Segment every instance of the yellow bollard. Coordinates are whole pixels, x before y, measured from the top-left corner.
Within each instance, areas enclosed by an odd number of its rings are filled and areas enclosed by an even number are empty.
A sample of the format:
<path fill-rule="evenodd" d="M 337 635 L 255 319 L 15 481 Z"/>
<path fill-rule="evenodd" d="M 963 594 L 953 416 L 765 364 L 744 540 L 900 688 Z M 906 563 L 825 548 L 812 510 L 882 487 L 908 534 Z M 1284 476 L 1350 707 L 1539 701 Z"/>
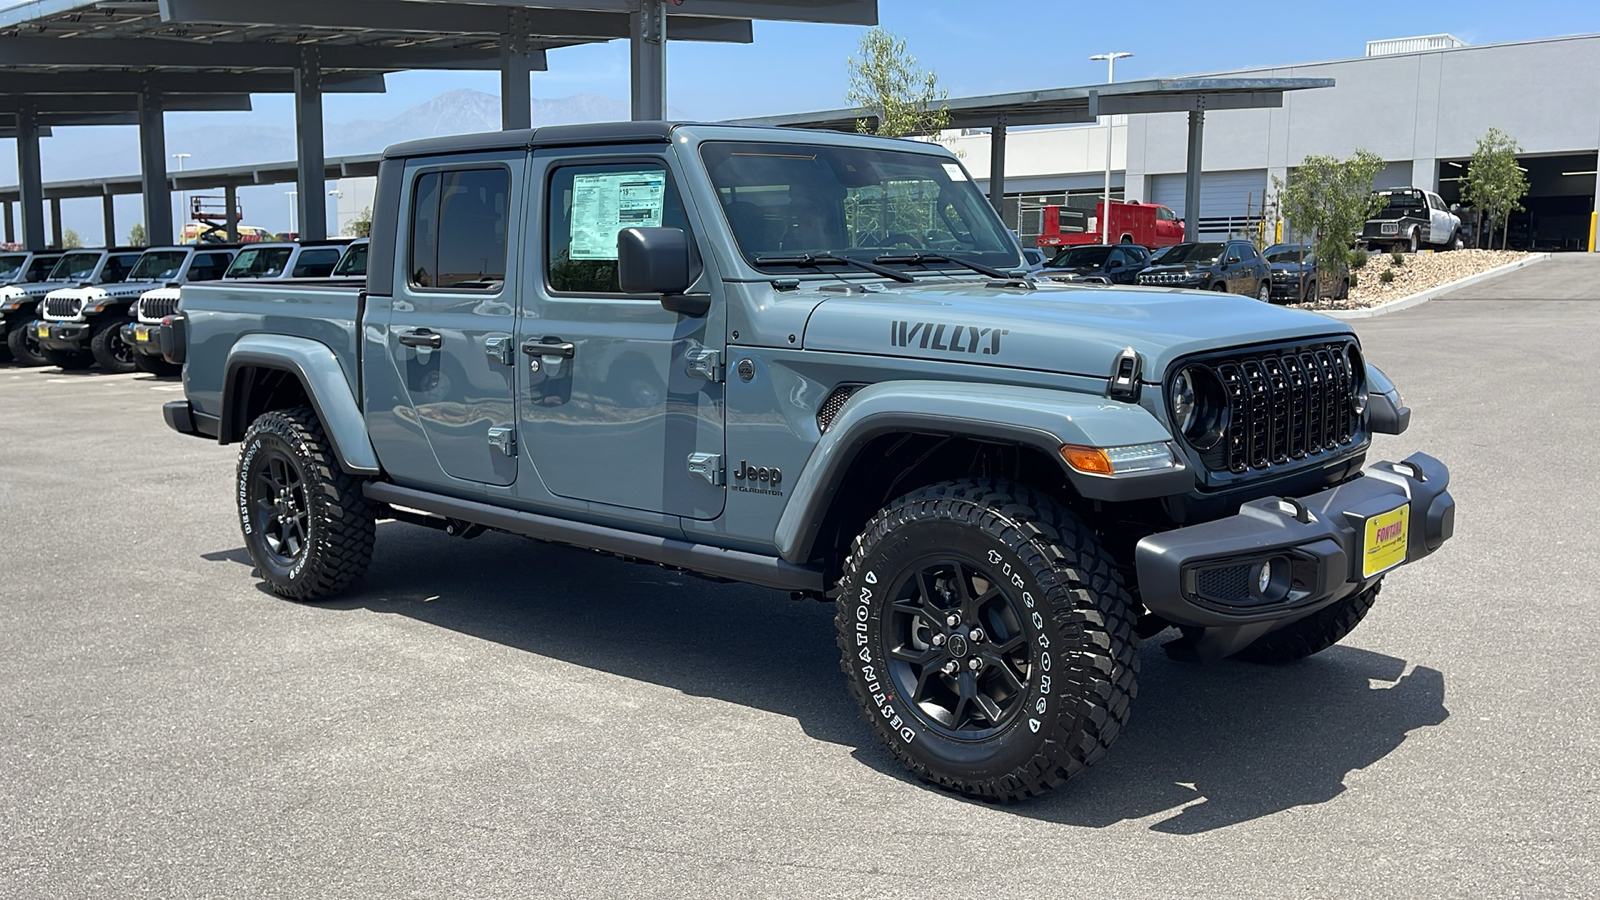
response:
<path fill-rule="evenodd" d="M 1280 219 L 1275 222 L 1275 238 L 1274 243 L 1283 243 L 1283 221 Z"/>
<path fill-rule="evenodd" d="M 1596 251 L 1597 237 L 1597 230 L 1600 230 L 1600 210 L 1591 212 L 1591 224 L 1588 243 L 1588 252 L 1592 253 Z"/>

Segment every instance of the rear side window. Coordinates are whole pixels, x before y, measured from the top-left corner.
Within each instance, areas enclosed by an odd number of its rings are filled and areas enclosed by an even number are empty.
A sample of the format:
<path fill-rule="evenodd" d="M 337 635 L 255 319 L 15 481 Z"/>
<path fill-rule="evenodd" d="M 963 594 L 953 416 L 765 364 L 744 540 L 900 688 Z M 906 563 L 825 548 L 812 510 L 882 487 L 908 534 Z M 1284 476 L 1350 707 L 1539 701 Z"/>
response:
<path fill-rule="evenodd" d="M 413 190 L 411 233 L 407 270 L 411 285 L 422 288 L 499 290 L 506 275 L 510 183 L 509 172 L 501 167 L 424 173 L 418 177 Z"/>
<path fill-rule="evenodd" d="M 232 259 L 228 253 L 201 253 L 196 255 L 186 276 L 188 281 L 202 281 L 217 280 L 222 277 Z"/>
<path fill-rule="evenodd" d="M 330 275 L 342 252 L 339 248 L 315 248 L 313 249 L 304 249 L 295 260 L 291 277 L 302 278 L 321 278 Z"/>
<path fill-rule="evenodd" d="M 101 271 L 100 282 L 104 284 L 118 283 L 124 281 L 140 258 L 139 254 L 111 255 L 106 261 Z"/>
<path fill-rule="evenodd" d="M 341 258 L 333 274 L 337 276 L 364 276 L 366 273 L 369 245 L 364 243 L 351 246 Z"/>
<path fill-rule="evenodd" d="M 569 166 L 556 169 L 550 182 L 547 236 L 547 276 L 550 289 L 559 292 L 621 294 L 617 273 L 617 235 L 627 227 L 673 227 L 688 230 L 681 200 L 664 166 L 655 163 L 632 162 L 602 165 Z"/>
<path fill-rule="evenodd" d="M 241 251 L 225 273 L 225 277 L 230 279 L 273 278 L 280 276 L 293 251 L 292 247 L 249 248 Z"/>

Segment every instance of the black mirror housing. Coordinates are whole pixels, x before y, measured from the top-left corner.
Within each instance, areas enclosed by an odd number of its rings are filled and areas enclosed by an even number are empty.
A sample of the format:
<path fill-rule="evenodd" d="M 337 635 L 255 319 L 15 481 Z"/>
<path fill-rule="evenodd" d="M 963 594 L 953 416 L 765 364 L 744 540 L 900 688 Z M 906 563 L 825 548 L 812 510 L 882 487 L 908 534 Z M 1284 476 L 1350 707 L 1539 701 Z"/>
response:
<path fill-rule="evenodd" d="M 633 294 L 681 294 L 690 284 L 690 256 L 687 235 L 683 229 L 666 227 L 631 227 L 620 230 L 617 237 L 619 286 L 623 292 Z"/>

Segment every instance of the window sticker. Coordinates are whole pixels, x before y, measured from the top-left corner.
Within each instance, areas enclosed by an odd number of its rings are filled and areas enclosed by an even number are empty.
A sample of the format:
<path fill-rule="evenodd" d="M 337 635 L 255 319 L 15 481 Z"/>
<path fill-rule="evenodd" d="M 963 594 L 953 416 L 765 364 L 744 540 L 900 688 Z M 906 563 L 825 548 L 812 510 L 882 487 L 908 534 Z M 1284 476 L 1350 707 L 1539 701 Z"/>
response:
<path fill-rule="evenodd" d="M 570 259 L 617 259 L 616 238 L 621 229 L 632 227 L 661 227 L 663 217 L 666 173 L 658 168 L 638 171 L 574 175 Z"/>
<path fill-rule="evenodd" d="M 942 164 L 944 170 L 951 181 L 958 182 L 962 182 L 967 180 L 966 174 L 958 164 L 946 162 Z"/>

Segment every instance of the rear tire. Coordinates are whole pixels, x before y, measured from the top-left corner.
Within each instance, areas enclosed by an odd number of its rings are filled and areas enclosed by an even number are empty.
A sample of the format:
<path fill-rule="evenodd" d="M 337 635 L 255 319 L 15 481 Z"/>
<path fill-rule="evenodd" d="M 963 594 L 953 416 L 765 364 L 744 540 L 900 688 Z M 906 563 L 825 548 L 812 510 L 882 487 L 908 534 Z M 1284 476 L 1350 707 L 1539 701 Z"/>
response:
<path fill-rule="evenodd" d="M 12 360 L 18 365 L 26 367 L 40 367 L 48 364 L 36 337 L 32 335 L 29 323 L 19 323 L 10 327 L 6 335 L 6 344 Z"/>
<path fill-rule="evenodd" d="M 1420 246 L 1420 238 L 1419 231 L 1414 227 L 1410 232 L 1407 241 L 1407 252 L 1414 253 L 1418 253 Z"/>
<path fill-rule="evenodd" d="M 158 376 L 171 377 L 181 374 L 182 369 L 181 365 L 170 363 L 160 357 L 136 354 L 134 358 L 135 365 L 139 371 Z"/>
<path fill-rule="evenodd" d="M 1256 299 L 1263 303 L 1271 303 L 1271 295 L 1270 282 L 1265 279 L 1258 281 L 1258 288 L 1256 294 Z"/>
<path fill-rule="evenodd" d="M 55 350 L 41 347 L 40 352 L 45 365 L 54 366 L 66 371 L 72 371 L 85 370 L 91 367 L 95 361 L 93 355 L 86 351 L 67 351 Z"/>
<path fill-rule="evenodd" d="M 1304 293 L 1301 298 L 1301 302 L 1306 303 L 1312 302 L 1319 299 L 1318 286 L 1317 281 L 1313 280 L 1308 282 Z"/>
<path fill-rule="evenodd" d="M 237 505 L 246 548 L 262 577 L 274 593 L 293 600 L 310 601 L 332 598 L 365 573 L 371 559 L 375 538 L 375 507 L 362 493 L 362 480 L 341 470 L 324 431 L 312 409 L 300 408 L 265 412 L 252 423 L 243 440 L 237 471 Z"/>
<path fill-rule="evenodd" d="M 1042 793 L 1073 777 L 1104 755 L 1125 724 L 1138 687 L 1134 608 L 1111 559 L 1085 524 L 1050 498 L 1019 485 L 985 478 L 932 485 L 895 500 L 868 520 L 843 567 L 836 622 L 843 669 L 863 717 L 890 752 L 918 778 L 968 796 L 1010 801 Z"/>
<path fill-rule="evenodd" d="M 93 332 L 90 342 L 90 350 L 95 361 L 108 373 L 124 374 L 136 371 L 136 351 L 121 338 L 121 327 L 124 323 L 120 320 L 100 325 Z"/>
<path fill-rule="evenodd" d="M 1260 663 L 1285 663 L 1305 658 L 1327 649 L 1346 637 L 1363 619 L 1375 602 L 1381 588 L 1381 579 L 1370 587 L 1264 636 L 1236 655 L 1238 659 Z"/>

